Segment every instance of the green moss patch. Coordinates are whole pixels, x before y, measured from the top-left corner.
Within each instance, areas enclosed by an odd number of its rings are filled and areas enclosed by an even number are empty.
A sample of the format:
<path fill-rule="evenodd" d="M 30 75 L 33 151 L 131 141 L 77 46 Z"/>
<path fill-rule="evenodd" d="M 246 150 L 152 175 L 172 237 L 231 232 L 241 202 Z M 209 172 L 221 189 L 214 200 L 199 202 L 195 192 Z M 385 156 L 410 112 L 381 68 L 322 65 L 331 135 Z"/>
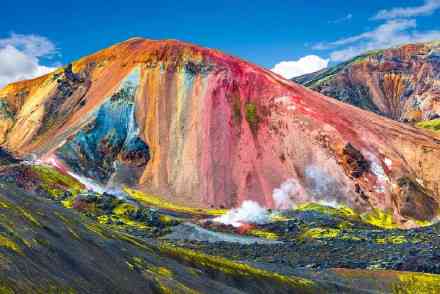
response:
<path fill-rule="evenodd" d="M 0 247 L 3 247 L 20 254 L 22 254 L 22 252 L 19 246 L 13 241 L 5 236 L 0 234 Z"/>
<path fill-rule="evenodd" d="M 165 254 L 169 256 L 189 263 L 194 266 L 223 272 L 223 273 L 237 277 L 242 276 L 246 276 L 268 280 L 272 280 L 281 284 L 285 284 L 293 287 L 299 290 L 301 289 L 305 293 L 314 293 L 316 285 L 313 281 L 307 279 L 283 275 L 253 267 L 247 264 L 232 261 L 222 257 L 208 255 L 188 249 L 172 246 L 167 244 L 163 244 L 158 248 Z"/>
<path fill-rule="evenodd" d="M 246 103 L 245 108 L 245 116 L 248 123 L 253 132 L 256 132 L 258 127 L 259 119 L 257 112 L 257 108 L 256 104 L 252 103 L 248 102 L 250 103 Z"/>
<path fill-rule="evenodd" d="M 35 165 L 31 167 L 31 168 L 34 173 L 36 173 L 38 178 L 41 182 L 40 186 L 52 197 L 56 200 L 61 199 L 67 190 L 71 195 L 77 195 L 84 186 L 74 178 L 68 175 L 63 174 L 52 167 L 40 165 Z"/>
<path fill-rule="evenodd" d="M 416 124 L 417 127 L 426 129 L 434 131 L 440 131 L 440 118 L 438 119 L 436 119 L 427 121 L 423 121 Z"/>

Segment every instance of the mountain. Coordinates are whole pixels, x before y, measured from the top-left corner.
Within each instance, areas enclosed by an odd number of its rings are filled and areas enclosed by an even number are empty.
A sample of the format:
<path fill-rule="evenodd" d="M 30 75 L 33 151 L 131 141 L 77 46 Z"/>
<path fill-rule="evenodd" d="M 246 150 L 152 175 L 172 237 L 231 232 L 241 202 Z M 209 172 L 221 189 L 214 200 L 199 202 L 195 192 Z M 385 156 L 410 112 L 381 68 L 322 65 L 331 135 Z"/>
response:
<path fill-rule="evenodd" d="M 440 137 L 339 102 L 286 80 L 266 70 L 221 52 L 177 41 L 156 41 L 134 38 L 76 61 L 61 69 L 40 78 L 11 84 L 0 90 L 0 144 L 5 150 L 24 160 L 48 163 L 63 171 L 93 180 L 109 189 L 126 185 L 162 196 L 173 202 L 198 207 L 234 207 L 246 200 L 254 200 L 267 207 L 288 207 L 294 203 L 317 201 L 337 202 L 365 212 L 377 209 L 389 212 L 403 226 L 415 225 L 413 220 L 430 221 L 438 213 L 440 170 L 436 164 L 440 154 Z M 415 56 L 417 46 L 408 46 L 403 57 Z M 433 60 L 437 55 L 427 53 Z"/>
<path fill-rule="evenodd" d="M 382 50 L 373 51 L 356 57 L 351 60 L 318 72 L 302 76 L 293 80 L 323 94 L 372 112 L 377 113 L 401 122 L 416 122 L 436 119 L 440 117 L 440 42 L 409 44 L 398 47 Z"/>

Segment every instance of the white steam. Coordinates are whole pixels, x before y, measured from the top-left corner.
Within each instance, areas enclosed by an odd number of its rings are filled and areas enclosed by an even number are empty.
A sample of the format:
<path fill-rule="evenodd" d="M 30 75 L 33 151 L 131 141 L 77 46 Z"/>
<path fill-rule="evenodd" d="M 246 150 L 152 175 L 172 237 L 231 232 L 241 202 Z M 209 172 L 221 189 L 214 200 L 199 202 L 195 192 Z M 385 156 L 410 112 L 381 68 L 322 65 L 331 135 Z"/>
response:
<path fill-rule="evenodd" d="M 127 194 L 120 188 L 114 185 L 108 185 L 106 186 L 99 183 L 93 179 L 75 173 L 67 169 L 67 167 L 63 165 L 55 155 L 52 154 L 38 160 L 34 155 L 32 159 L 27 161 L 27 164 L 43 164 L 47 165 L 52 166 L 66 173 L 72 177 L 85 186 L 87 190 L 92 191 L 99 194 L 108 193 L 113 195 L 121 199 L 127 200 Z"/>
<path fill-rule="evenodd" d="M 279 188 L 274 188 L 272 196 L 275 203 L 275 207 L 278 209 L 288 209 L 295 205 L 294 204 L 293 199 L 299 194 L 300 194 L 301 189 L 302 189 L 299 183 L 294 179 L 288 179 L 287 181 L 283 182 Z"/>
<path fill-rule="evenodd" d="M 86 187 L 86 189 L 101 194 L 108 191 L 107 190 L 104 186 L 103 186 L 91 179 L 74 173 L 70 171 L 66 172 L 72 177 L 74 178 Z"/>
<path fill-rule="evenodd" d="M 241 205 L 239 208 L 232 209 L 223 215 L 215 218 L 212 220 L 226 225 L 231 225 L 235 227 L 239 227 L 244 224 L 267 224 L 270 220 L 270 215 L 269 211 L 265 208 L 259 205 L 256 201 L 246 200 Z"/>
<path fill-rule="evenodd" d="M 273 198 L 276 209 L 295 209 L 298 204 L 309 202 L 317 203 L 322 205 L 336 208 L 342 206 L 335 197 L 331 196 L 335 194 L 335 183 L 332 182 L 330 177 L 323 172 L 312 166 L 311 166 L 306 169 L 305 176 L 310 185 L 308 194 L 297 179 L 291 178 L 282 183 L 279 188 L 275 188 L 273 191 Z"/>

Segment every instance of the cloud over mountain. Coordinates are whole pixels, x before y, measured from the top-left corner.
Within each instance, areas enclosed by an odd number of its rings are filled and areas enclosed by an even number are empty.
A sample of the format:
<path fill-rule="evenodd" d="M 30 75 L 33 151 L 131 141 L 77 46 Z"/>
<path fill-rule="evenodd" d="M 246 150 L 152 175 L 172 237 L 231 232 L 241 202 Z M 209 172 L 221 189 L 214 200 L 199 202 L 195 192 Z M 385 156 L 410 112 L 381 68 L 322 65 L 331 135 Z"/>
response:
<path fill-rule="evenodd" d="M 323 59 L 316 55 L 307 55 L 297 60 L 291 61 L 282 61 L 275 65 L 272 69 L 272 71 L 288 79 L 302 75 L 320 70 L 327 67 L 329 59 Z"/>
<path fill-rule="evenodd" d="M 12 82 L 24 79 L 27 79 L 39 76 L 54 70 L 53 67 L 42 65 L 42 59 L 52 57 L 57 53 L 55 45 L 50 40 L 45 37 L 34 35 L 24 35 L 12 33 L 8 38 L 0 39 L 0 87 Z"/>

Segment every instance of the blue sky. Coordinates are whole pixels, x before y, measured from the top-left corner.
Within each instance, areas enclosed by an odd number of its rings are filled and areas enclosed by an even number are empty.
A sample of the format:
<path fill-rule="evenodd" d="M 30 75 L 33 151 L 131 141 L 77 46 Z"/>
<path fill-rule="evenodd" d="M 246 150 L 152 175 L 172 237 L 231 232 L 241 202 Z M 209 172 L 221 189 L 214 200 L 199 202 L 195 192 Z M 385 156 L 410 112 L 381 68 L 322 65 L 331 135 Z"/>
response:
<path fill-rule="evenodd" d="M 279 72 L 288 75 L 294 75 L 340 62 L 365 50 L 391 46 L 400 43 L 440 39 L 440 23 L 438 19 L 440 12 L 440 0 L 397 1 L 393 0 L 347 1 L 334 0 L 330 1 L 277 1 L 239 1 L 167 1 L 117 1 L 113 0 L 101 1 L 50 1 L 28 1 L 24 4 L 14 1 L 2 1 L 2 13 L 0 19 L 0 84 L 42 73 L 54 66 L 60 65 L 134 36 L 140 36 L 155 39 L 180 39 L 211 48 L 216 48 L 268 68 L 272 68 L 278 63 Z M 25 64 L 18 71 L 14 67 L 14 58 Z M 26 73 L 26 67 L 33 73 Z"/>

